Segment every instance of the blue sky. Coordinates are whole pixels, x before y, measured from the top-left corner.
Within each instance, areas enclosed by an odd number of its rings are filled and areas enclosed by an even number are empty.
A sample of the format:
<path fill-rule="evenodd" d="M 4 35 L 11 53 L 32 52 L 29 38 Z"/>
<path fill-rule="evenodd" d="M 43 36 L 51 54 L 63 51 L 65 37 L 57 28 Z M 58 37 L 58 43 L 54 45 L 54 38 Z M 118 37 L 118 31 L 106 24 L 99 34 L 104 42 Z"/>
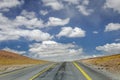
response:
<path fill-rule="evenodd" d="M 116 54 L 120 53 L 120 1 L 118 0 L 64 0 L 13 0 L 11 3 L 11 0 L 1 0 L 0 3 L 0 49 L 2 50 L 6 50 L 14 52 L 34 58 L 47 60 L 58 61 L 68 61 L 75 60 L 83 58 L 94 57 L 98 56 Z"/>

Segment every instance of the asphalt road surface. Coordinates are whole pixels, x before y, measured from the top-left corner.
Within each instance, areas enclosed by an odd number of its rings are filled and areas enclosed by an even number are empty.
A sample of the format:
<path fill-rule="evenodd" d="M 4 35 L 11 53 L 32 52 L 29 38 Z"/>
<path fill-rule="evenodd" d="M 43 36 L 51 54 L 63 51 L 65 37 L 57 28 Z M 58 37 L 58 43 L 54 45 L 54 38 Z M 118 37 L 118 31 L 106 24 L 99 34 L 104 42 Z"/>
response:
<path fill-rule="evenodd" d="M 38 65 L 31 67 L 30 67 L 23 69 L 19 70 L 4 74 L 0 75 L 0 80 L 113 80 L 103 74 L 93 69 L 89 68 L 89 67 L 84 65 L 84 64 L 77 62 L 64 62 L 62 63 L 51 64 L 47 65 L 49 64 L 43 65 Z"/>

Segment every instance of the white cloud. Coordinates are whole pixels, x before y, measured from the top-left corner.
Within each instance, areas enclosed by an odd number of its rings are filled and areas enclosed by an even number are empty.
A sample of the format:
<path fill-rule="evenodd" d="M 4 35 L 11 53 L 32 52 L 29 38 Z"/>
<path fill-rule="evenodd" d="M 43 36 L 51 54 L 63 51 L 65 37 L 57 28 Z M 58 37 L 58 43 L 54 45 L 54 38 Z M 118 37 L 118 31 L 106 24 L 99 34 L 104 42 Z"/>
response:
<path fill-rule="evenodd" d="M 14 21 L 14 25 L 17 26 L 26 26 L 24 27 L 32 29 L 37 28 L 41 28 L 45 27 L 42 20 L 35 17 L 36 18 L 29 19 L 23 16 L 17 16 L 15 20 Z"/>
<path fill-rule="evenodd" d="M 12 24 L 12 21 L 11 21 L 6 17 L 2 15 L 4 14 L 0 13 L 0 29 L 8 29 L 13 26 L 14 27 Z"/>
<path fill-rule="evenodd" d="M 85 31 L 80 28 L 76 27 L 75 28 L 69 27 L 63 27 L 62 29 L 57 36 L 60 37 L 62 36 L 74 38 L 72 37 L 85 37 Z"/>
<path fill-rule="evenodd" d="M 40 10 L 40 14 L 43 15 L 47 15 L 48 13 L 48 11 L 46 10 Z"/>
<path fill-rule="evenodd" d="M 79 59 L 81 54 L 83 53 L 83 49 L 82 48 L 78 48 L 78 47 L 72 44 L 64 44 L 58 43 L 54 41 L 44 41 L 41 43 L 36 43 L 30 46 L 29 53 L 30 51 L 30 56 L 35 58 L 48 60 L 53 61 L 70 61 L 74 60 Z"/>
<path fill-rule="evenodd" d="M 22 10 L 21 15 L 22 16 L 23 16 L 29 19 L 35 18 L 36 16 L 35 12 L 31 11 L 32 12 L 25 11 L 27 10 Z"/>
<path fill-rule="evenodd" d="M 79 12 L 83 13 L 82 14 L 86 16 L 90 15 L 93 11 L 92 9 L 87 9 L 87 7 L 83 5 L 78 5 L 80 6 L 77 6 Z"/>
<path fill-rule="evenodd" d="M 28 14 L 24 14 L 24 16 L 21 15 L 17 16 L 16 17 L 16 18 L 12 20 L 8 18 L 1 13 L 0 14 L 0 27 L 9 28 L 13 28 L 17 27 L 21 28 L 19 27 L 24 26 L 26 28 L 33 29 L 37 28 L 41 28 L 45 27 L 43 23 L 43 20 L 36 18 L 38 17 L 33 17 L 33 13 L 32 15 L 29 15 L 32 13 Z M 32 17 L 31 18 L 29 17 L 30 18 L 27 17 L 30 16 Z M 30 12 L 25 12 L 28 13 Z M 23 14 L 23 13 L 22 12 L 22 14 Z M 26 15 L 27 15 L 27 16 L 26 17 Z"/>
<path fill-rule="evenodd" d="M 82 4 L 77 5 L 77 7 L 76 7 L 80 13 L 86 16 L 90 15 L 93 11 L 93 9 L 89 9 L 87 6 L 89 5 L 89 0 L 84 0 L 80 3 Z"/>
<path fill-rule="evenodd" d="M 4 30 L 0 31 L 0 38 L 1 36 L 0 41 L 11 40 L 17 40 L 21 37 L 23 37 L 28 40 L 33 41 L 31 40 L 39 41 L 50 40 L 52 37 L 50 34 L 46 33 L 36 29 L 37 30 L 29 30 L 15 29 L 11 29 L 7 30 Z"/>
<path fill-rule="evenodd" d="M 104 8 L 109 8 L 113 9 L 113 10 L 118 12 L 119 14 L 120 12 L 120 0 L 106 0 L 106 2 L 104 6 Z"/>
<path fill-rule="evenodd" d="M 93 54 L 91 55 L 81 55 L 81 59 L 85 59 L 92 58 L 105 56 L 105 54 Z"/>
<path fill-rule="evenodd" d="M 43 1 L 44 6 L 47 6 L 53 9 L 53 10 L 61 10 L 61 9 L 64 9 L 64 10 L 67 13 L 67 10 L 68 12 L 72 13 L 70 11 L 72 11 L 72 10 L 70 10 L 72 8 L 70 7 L 72 5 L 72 7 L 78 8 L 77 9 L 82 14 L 86 16 L 90 15 L 93 12 L 93 9 L 91 9 L 88 6 L 89 5 L 89 0 L 42 0 Z M 69 12 L 68 9 L 69 9 Z M 73 15 L 73 12 L 72 15 Z M 75 5 L 73 6 L 73 5 Z M 42 13 L 44 13 L 42 12 Z M 74 10 L 75 11 L 75 10 Z M 69 14 L 69 13 L 68 13 Z"/>
<path fill-rule="evenodd" d="M 41 28 L 45 27 L 44 22 L 43 20 L 36 17 L 36 13 L 32 11 L 30 12 L 29 12 L 25 10 L 23 10 L 19 16 L 16 16 L 16 18 L 13 23 L 14 23 L 15 26 L 23 26 L 30 29 Z"/>
<path fill-rule="evenodd" d="M 89 0 L 83 0 L 82 3 L 82 5 L 89 5 Z"/>
<path fill-rule="evenodd" d="M 39 41 L 48 40 L 52 38 L 52 37 L 49 33 L 43 32 L 40 30 L 35 28 L 38 27 L 41 25 L 39 20 L 35 19 L 32 19 L 30 20 L 22 16 L 16 16 L 18 17 L 14 20 L 11 20 L 4 16 L 0 13 L 0 38 L 1 36 L 0 41 L 11 40 L 17 40 L 22 37 L 26 38 L 24 39 Z M 22 29 L 21 26 L 25 26 L 27 28 L 32 28 L 30 29 Z"/>
<path fill-rule="evenodd" d="M 44 6 L 49 6 L 54 10 L 60 10 L 64 8 L 62 3 L 57 0 L 42 0 L 44 4 Z"/>
<path fill-rule="evenodd" d="M 120 24 L 118 23 L 109 23 L 105 28 L 105 32 L 112 31 L 120 30 Z"/>
<path fill-rule="evenodd" d="M 14 0 L 10 1 L 12 0 L 0 0 L 0 10 L 7 11 L 9 11 L 10 8 L 18 6 L 24 3 L 22 2 L 24 1 Z"/>
<path fill-rule="evenodd" d="M 114 40 L 117 42 L 120 42 L 120 39 L 119 38 Z"/>
<path fill-rule="evenodd" d="M 36 29 L 37 30 L 21 30 L 19 31 L 18 29 L 16 33 L 22 37 L 24 37 L 29 40 L 42 41 L 46 40 L 50 40 L 52 37 L 50 34 L 46 33 Z M 15 32 L 14 31 L 14 33 L 15 33 Z"/>
<path fill-rule="evenodd" d="M 53 41 L 43 41 L 42 44 L 48 45 L 53 44 L 57 44 L 57 42 Z"/>
<path fill-rule="evenodd" d="M 89 5 L 89 0 L 62 0 L 60 1 L 60 0 L 42 0 L 44 4 L 44 6 L 48 6 L 48 7 L 51 7 L 53 10 L 61 10 L 61 9 L 64 9 L 67 14 L 68 8 L 70 13 L 71 13 L 70 11 L 72 11 L 72 10 L 70 10 L 72 8 L 69 6 L 72 5 L 72 7 L 74 7 L 77 8 L 77 10 L 82 14 L 86 16 L 90 15 L 93 12 L 93 9 L 89 9 L 88 6 Z M 74 6 L 73 6 L 74 5 Z M 70 9 L 69 8 L 70 8 Z M 74 11 L 75 11 L 75 10 Z M 69 13 L 68 14 L 69 14 Z"/>
<path fill-rule="evenodd" d="M 47 22 L 46 26 L 63 26 L 69 23 L 70 19 L 69 18 L 63 19 L 53 17 L 49 17 L 49 21 Z"/>
<path fill-rule="evenodd" d="M 98 34 L 98 32 L 97 31 L 93 31 L 94 34 Z"/>
<path fill-rule="evenodd" d="M 22 37 L 29 40 L 41 41 L 48 40 L 52 39 L 52 37 L 49 33 L 45 32 L 43 32 L 39 29 L 46 27 L 55 26 L 63 26 L 69 23 L 69 18 L 65 19 L 56 18 L 54 17 L 50 17 L 48 22 L 46 23 L 43 22 L 43 20 L 39 19 L 36 17 L 34 12 L 28 12 L 25 10 L 24 9 L 18 17 L 17 15 L 15 19 L 12 19 L 12 20 L 5 16 L 1 13 L 0 14 L 0 38 L 1 36 L 0 41 L 11 40 L 17 40 Z"/>
<path fill-rule="evenodd" d="M 3 49 L 1 50 L 3 50 L 15 53 L 20 54 L 25 54 L 27 52 L 25 51 L 19 51 L 12 49 L 11 49 L 7 47 Z"/>
<path fill-rule="evenodd" d="M 49 18 L 48 22 L 44 23 L 44 21 L 40 19 L 39 19 L 35 16 L 35 12 L 28 12 L 24 10 L 23 10 L 21 14 L 22 15 L 16 16 L 16 20 L 15 18 L 14 22 L 11 22 L 15 25 L 13 26 L 25 26 L 27 28 L 31 29 L 40 28 L 38 29 L 52 26 L 63 26 L 69 23 L 70 19 L 69 18 L 63 19 L 58 18 L 54 17 L 49 17 Z"/>
<path fill-rule="evenodd" d="M 79 4 L 79 0 L 62 0 L 69 3 L 70 4 Z"/>
<path fill-rule="evenodd" d="M 120 43 L 113 43 L 109 44 L 104 44 L 106 45 L 96 47 L 97 50 L 105 52 L 108 54 L 108 53 L 111 54 L 116 54 L 120 53 Z"/>

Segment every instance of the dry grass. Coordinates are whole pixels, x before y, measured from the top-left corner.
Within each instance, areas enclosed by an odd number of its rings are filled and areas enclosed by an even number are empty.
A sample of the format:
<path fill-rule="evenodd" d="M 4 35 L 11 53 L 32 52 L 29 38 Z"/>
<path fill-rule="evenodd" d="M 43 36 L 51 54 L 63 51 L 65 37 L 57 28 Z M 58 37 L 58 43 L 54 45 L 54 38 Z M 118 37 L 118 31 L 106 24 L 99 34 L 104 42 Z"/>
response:
<path fill-rule="evenodd" d="M 0 65 L 15 65 L 28 64 L 40 64 L 45 63 L 48 61 L 37 60 L 26 57 L 18 54 L 6 51 L 0 50 Z"/>
<path fill-rule="evenodd" d="M 2 74 L 2 73 L 11 71 L 24 68 L 27 67 L 38 64 L 43 64 L 47 63 L 47 61 L 37 60 L 26 57 L 18 54 L 6 51 L 0 50 L 0 74 Z"/>
<path fill-rule="evenodd" d="M 99 57 L 93 58 L 82 60 L 84 63 L 91 64 L 97 66 L 102 68 L 100 69 L 105 69 L 109 71 L 110 72 L 120 73 L 120 54 L 118 54 L 109 56 Z"/>

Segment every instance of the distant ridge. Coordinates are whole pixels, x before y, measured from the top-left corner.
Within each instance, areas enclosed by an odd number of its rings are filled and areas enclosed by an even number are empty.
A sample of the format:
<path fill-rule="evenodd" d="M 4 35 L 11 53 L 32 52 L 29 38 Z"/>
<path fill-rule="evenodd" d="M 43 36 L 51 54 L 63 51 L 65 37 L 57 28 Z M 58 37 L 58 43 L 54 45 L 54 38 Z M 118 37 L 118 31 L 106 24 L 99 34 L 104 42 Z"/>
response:
<path fill-rule="evenodd" d="M 46 61 L 40 60 L 36 60 L 22 55 L 15 53 L 3 50 L 0 50 L 0 65 L 10 65 L 23 64 L 40 64 L 48 62 Z"/>

